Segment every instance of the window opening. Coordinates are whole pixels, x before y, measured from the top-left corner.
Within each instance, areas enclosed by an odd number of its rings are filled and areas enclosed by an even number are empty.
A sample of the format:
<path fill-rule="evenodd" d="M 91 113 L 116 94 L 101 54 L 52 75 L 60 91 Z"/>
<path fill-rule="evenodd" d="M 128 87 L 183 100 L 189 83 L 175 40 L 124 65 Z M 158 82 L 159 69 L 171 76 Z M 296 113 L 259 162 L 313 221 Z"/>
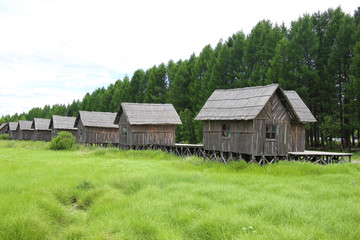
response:
<path fill-rule="evenodd" d="M 230 124 L 222 124 L 222 137 L 229 138 L 231 137 L 231 129 Z"/>
<path fill-rule="evenodd" d="M 276 125 L 266 125 L 266 139 L 276 139 L 276 127 L 277 129 Z"/>

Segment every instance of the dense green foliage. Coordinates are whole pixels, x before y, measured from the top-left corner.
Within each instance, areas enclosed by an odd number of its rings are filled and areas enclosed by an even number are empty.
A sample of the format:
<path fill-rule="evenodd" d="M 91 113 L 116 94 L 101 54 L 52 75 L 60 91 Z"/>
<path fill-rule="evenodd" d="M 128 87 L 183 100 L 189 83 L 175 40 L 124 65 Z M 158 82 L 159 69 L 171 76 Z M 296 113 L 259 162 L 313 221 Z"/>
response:
<path fill-rule="evenodd" d="M 61 131 L 63 132 L 59 132 L 57 137 L 53 138 L 50 144 L 50 149 L 55 150 L 68 150 L 72 149 L 75 145 L 76 144 L 76 140 L 74 136 L 69 132 L 65 131 Z"/>
<path fill-rule="evenodd" d="M 274 25 L 269 21 L 260 21 L 247 36 L 241 32 L 236 33 L 225 41 L 221 40 L 213 49 L 210 45 L 204 47 L 197 57 L 194 53 L 188 59 L 175 62 L 171 60 L 166 64 L 162 63 L 145 71 L 140 69 L 134 72 L 133 76 L 119 80 L 107 87 L 100 88 L 91 93 L 87 93 L 81 101 L 75 101 L 69 105 L 57 105 L 31 109 L 28 113 L 11 116 L 4 116 L 1 121 L 17 120 L 23 118 L 31 120 L 35 117 L 41 117 L 50 118 L 52 114 L 75 116 L 79 110 L 116 112 L 121 102 L 132 102 L 173 103 L 185 125 L 177 128 L 177 141 L 196 143 L 202 141 L 202 124 L 192 121 L 214 89 L 242 87 L 278 83 L 286 90 L 296 90 L 300 95 L 313 113 L 318 122 L 308 127 L 307 134 L 307 140 L 313 147 L 321 140 L 323 145 L 336 137 L 341 138 L 342 147 L 350 148 L 355 134 L 359 135 L 360 121 L 360 8 L 354 11 L 354 15 L 345 14 L 339 7 L 321 13 L 307 14 L 292 22 L 290 29 L 283 26 Z"/>
<path fill-rule="evenodd" d="M 185 159 L 159 151 L 124 151 L 116 149 L 87 148 L 77 151 L 53 151 L 47 150 L 49 143 L 29 141 L 0 141 L 0 239 L 7 239 L 358 239 L 359 235 L 360 210 L 358 206 L 358 197 L 360 193 L 360 165 L 349 163 L 324 166 L 298 162 L 282 162 L 265 166 L 249 165 L 243 162 L 236 162 L 226 165 L 205 161 L 193 157 Z"/>
<path fill-rule="evenodd" d="M 9 138 L 9 134 L 4 134 L 0 135 L 0 140 L 8 140 Z"/>

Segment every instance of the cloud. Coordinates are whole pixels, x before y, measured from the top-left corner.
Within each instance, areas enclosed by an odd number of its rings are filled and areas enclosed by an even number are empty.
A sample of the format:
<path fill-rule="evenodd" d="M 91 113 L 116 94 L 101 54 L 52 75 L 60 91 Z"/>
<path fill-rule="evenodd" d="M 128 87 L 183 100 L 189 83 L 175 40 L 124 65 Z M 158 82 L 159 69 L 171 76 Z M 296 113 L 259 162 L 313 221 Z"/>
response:
<path fill-rule="evenodd" d="M 247 35 L 260 20 L 269 19 L 274 23 L 284 23 L 289 27 L 291 22 L 303 14 L 326 10 L 330 7 L 335 8 L 341 4 L 344 11 L 352 13 L 358 5 L 354 0 L 300 1 L 296 2 L 280 0 L 268 1 L 255 0 L 246 2 L 235 0 L 216 1 L 212 0 L 189 0 L 177 1 L 155 0 L 151 1 L 139 0 L 129 1 L 107 0 L 96 1 L 78 0 L 13 0 L 0 2 L 0 77 L 2 85 L 0 89 L 0 116 L 29 110 L 34 107 L 42 107 L 46 104 L 69 103 L 74 99 L 81 99 L 86 92 L 91 92 L 99 87 L 106 86 L 127 75 L 131 76 L 136 69 L 147 69 L 162 62 L 166 63 L 170 60 L 187 59 L 194 51 L 197 55 L 205 45 L 210 44 L 214 47 L 221 38 L 225 39 L 242 29 Z"/>

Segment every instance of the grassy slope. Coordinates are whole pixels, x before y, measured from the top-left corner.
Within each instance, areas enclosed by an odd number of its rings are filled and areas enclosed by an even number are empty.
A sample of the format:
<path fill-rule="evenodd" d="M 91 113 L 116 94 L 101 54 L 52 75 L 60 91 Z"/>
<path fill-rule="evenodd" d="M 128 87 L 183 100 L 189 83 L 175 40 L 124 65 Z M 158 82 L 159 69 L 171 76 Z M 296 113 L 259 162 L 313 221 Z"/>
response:
<path fill-rule="evenodd" d="M 182 159 L 162 152 L 143 151 L 96 150 L 85 149 L 73 152 L 59 152 L 46 150 L 46 143 L 0 141 L 0 239 L 358 239 L 360 235 L 360 209 L 359 205 L 360 189 L 360 164 L 345 164 L 326 166 L 295 162 L 274 164 L 263 167 L 238 163 L 227 166 L 209 162 L 203 163 L 201 159 L 195 158 Z"/>

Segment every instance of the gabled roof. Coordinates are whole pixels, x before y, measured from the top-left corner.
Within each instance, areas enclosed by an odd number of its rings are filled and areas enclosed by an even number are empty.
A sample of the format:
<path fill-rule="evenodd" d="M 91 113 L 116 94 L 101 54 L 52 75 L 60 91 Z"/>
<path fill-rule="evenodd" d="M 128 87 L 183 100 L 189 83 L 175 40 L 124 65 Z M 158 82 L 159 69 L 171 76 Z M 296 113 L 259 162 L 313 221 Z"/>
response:
<path fill-rule="evenodd" d="M 50 119 L 38 118 L 34 118 L 33 122 L 32 123 L 31 127 L 36 130 L 51 130 L 49 129 Z"/>
<path fill-rule="evenodd" d="M 116 116 L 116 113 L 106 112 L 98 112 L 84 111 L 80 111 L 76 118 L 74 127 L 78 127 L 78 122 L 79 124 L 80 119 L 85 127 L 93 127 L 114 128 L 119 128 L 119 126 L 113 123 Z"/>
<path fill-rule="evenodd" d="M 18 122 L 9 122 L 9 131 L 16 131 L 18 126 Z"/>
<path fill-rule="evenodd" d="M 3 123 L 1 124 L 0 125 L 0 130 L 1 130 L 7 126 L 9 124 L 7 123 Z"/>
<path fill-rule="evenodd" d="M 305 104 L 297 93 L 296 91 L 284 91 L 285 95 L 294 111 L 301 123 L 302 122 L 315 122 L 317 121 L 309 109 Z"/>
<path fill-rule="evenodd" d="M 255 119 L 270 99 L 276 92 L 282 96 L 290 105 L 291 109 L 296 116 L 298 121 L 303 122 L 311 122 L 315 120 L 310 111 L 306 106 L 298 95 L 296 99 L 291 93 L 290 95 L 293 102 L 290 101 L 284 91 L 280 88 L 278 84 L 270 84 L 272 85 L 223 90 L 215 90 L 209 98 L 195 119 L 196 120 L 250 120 Z M 301 109 L 293 106 L 300 106 L 300 101 L 302 102 Z M 307 111 L 305 114 L 304 106 L 306 107 Z M 308 116 L 306 118 L 304 114 Z"/>
<path fill-rule="evenodd" d="M 75 130 L 78 129 L 74 127 L 75 122 L 76 118 L 77 117 L 71 117 L 63 116 L 53 115 L 50 121 L 50 122 L 49 128 L 58 129 L 62 129 Z"/>
<path fill-rule="evenodd" d="M 277 84 L 267 85 L 268 86 L 251 87 L 234 89 L 220 90 L 215 90 L 209 98 L 195 119 L 196 120 L 250 120 L 255 118 L 260 112 L 279 86 Z"/>
<path fill-rule="evenodd" d="M 32 121 L 23 120 L 19 120 L 17 128 L 17 130 L 35 130 L 33 129 L 32 128 Z"/>
<path fill-rule="evenodd" d="M 121 105 L 115 119 L 114 123 L 118 125 L 120 118 L 121 114 L 124 113 L 128 123 L 131 125 L 173 125 L 182 124 L 178 114 L 172 104 L 158 104 L 136 103 L 121 103 Z"/>

